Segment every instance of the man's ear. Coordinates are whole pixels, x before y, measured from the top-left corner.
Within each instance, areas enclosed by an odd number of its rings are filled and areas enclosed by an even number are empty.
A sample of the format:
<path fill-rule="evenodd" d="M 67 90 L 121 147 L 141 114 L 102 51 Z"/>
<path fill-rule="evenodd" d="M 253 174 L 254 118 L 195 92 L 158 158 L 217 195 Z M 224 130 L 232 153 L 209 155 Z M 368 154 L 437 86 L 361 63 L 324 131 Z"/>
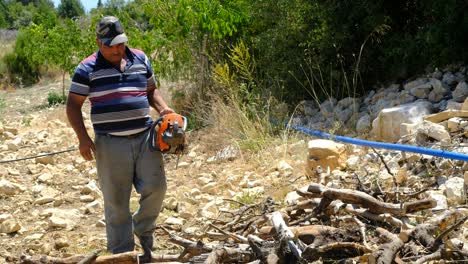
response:
<path fill-rule="evenodd" d="M 101 47 L 102 43 L 102 41 L 98 39 L 96 39 L 96 43 L 98 47 Z"/>

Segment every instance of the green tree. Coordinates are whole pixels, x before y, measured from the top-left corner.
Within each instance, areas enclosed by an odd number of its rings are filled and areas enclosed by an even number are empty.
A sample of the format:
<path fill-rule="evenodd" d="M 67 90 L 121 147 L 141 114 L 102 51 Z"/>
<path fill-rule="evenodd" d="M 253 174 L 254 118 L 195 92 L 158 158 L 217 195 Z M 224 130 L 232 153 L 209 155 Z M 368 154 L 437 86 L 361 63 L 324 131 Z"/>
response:
<path fill-rule="evenodd" d="M 104 6 L 109 14 L 115 14 L 121 13 L 121 11 L 125 6 L 126 5 L 125 0 L 107 0 L 104 5 Z"/>
<path fill-rule="evenodd" d="M 61 0 L 61 1 L 58 7 L 58 13 L 61 18 L 75 18 L 81 16 L 85 14 L 84 8 L 80 0 Z"/>
<path fill-rule="evenodd" d="M 8 26 L 7 15 L 7 6 L 4 0 L 0 0 L 0 28 L 7 28 Z"/>

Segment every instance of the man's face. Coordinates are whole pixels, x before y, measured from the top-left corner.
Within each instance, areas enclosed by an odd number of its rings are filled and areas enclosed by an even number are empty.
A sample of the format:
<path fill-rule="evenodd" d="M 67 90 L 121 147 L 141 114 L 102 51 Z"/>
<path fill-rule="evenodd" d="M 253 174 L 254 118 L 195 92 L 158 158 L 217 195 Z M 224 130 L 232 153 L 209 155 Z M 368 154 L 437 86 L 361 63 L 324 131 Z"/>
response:
<path fill-rule="evenodd" d="M 96 41 L 99 47 L 100 51 L 104 58 L 110 62 L 115 65 L 120 65 L 121 61 L 124 57 L 125 53 L 125 43 L 122 43 L 111 46 L 107 46 L 104 44 L 99 40 Z"/>

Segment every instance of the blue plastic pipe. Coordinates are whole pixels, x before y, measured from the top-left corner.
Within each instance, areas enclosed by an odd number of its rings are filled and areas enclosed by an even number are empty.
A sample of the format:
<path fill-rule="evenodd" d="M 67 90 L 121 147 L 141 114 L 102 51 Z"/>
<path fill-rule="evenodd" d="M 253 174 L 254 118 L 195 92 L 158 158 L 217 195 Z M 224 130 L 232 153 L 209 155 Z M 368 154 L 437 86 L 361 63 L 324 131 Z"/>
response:
<path fill-rule="evenodd" d="M 417 153 L 434 156 L 451 159 L 459 160 L 464 161 L 468 161 L 468 155 L 464 154 L 446 151 L 441 150 L 424 148 L 409 145 L 386 143 L 365 140 L 357 139 L 341 136 L 336 136 L 326 133 L 318 131 L 308 129 L 303 127 L 297 126 L 288 126 L 293 129 L 313 136 L 324 138 L 341 142 L 357 145 L 364 146 L 394 150 Z"/>

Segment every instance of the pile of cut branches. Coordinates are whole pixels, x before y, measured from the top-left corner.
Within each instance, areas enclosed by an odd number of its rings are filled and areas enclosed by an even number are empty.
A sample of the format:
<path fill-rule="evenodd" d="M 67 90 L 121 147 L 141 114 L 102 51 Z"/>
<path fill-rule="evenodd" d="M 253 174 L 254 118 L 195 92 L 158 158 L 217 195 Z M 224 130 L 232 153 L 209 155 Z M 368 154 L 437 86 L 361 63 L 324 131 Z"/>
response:
<path fill-rule="evenodd" d="M 405 195 L 398 195 L 400 202 L 388 201 L 357 190 L 328 188 L 318 184 L 310 184 L 307 191 L 295 190 L 306 200 L 282 210 L 270 199 L 254 205 L 240 204 L 238 209 L 231 211 L 224 211 L 221 217 L 206 224 L 203 234 L 197 235 L 178 234 L 161 225 L 162 232 L 169 236 L 169 241 L 180 246 L 183 252 L 177 255 L 153 255 L 153 262 L 195 263 L 307 263 L 318 261 L 329 263 L 344 260 L 365 263 L 422 263 L 433 260 L 443 260 L 462 261 L 468 259 L 468 252 L 462 248 L 464 244 L 450 238 L 454 231 L 461 228 L 468 218 L 468 210 L 464 208 L 456 208 L 439 212 L 430 210 L 436 206 L 435 200 L 418 198 L 423 192 Z M 75 256 L 67 258 L 55 258 L 44 256 L 39 258 L 23 257 L 21 263 L 138 263 L 138 255 L 135 251 L 123 254 L 110 256 L 97 256 L 96 252 L 88 256 Z"/>

